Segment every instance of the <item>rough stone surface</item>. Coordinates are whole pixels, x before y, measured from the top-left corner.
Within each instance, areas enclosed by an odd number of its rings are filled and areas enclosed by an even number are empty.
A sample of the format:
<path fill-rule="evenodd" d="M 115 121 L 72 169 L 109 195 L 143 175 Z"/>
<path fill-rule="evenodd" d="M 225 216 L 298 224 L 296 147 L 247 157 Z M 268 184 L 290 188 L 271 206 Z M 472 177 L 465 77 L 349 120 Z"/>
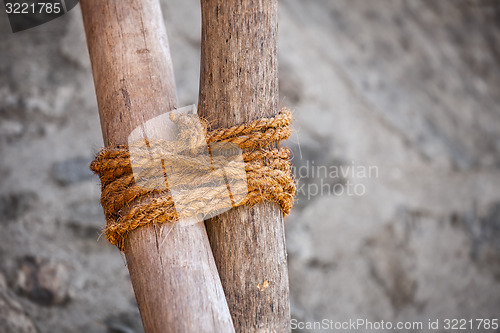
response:
<path fill-rule="evenodd" d="M 110 317 L 105 320 L 106 325 L 109 333 L 137 333 L 144 332 L 139 312 L 135 311 L 131 313 L 121 313 Z"/>
<path fill-rule="evenodd" d="M 372 321 L 423 321 L 448 318 L 498 318 L 500 307 L 500 97 L 500 5 L 492 0 L 340 0 L 318 1 L 282 0 L 280 4 L 280 100 L 295 111 L 294 133 L 287 143 L 294 151 L 294 165 L 299 188 L 296 207 L 286 222 L 292 308 L 292 318 L 305 321 L 364 319 Z M 3 175 L 0 185 L 0 270 L 7 279 L 0 279 L 0 332 L 142 332 L 124 258 L 100 236 L 104 218 L 99 202 L 98 178 L 90 176 L 86 165 L 102 144 L 94 90 L 79 7 L 65 16 L 28 31 L 11 34 L 4 11 L 0 11 L 0 171 Z M 196 104 L 199 80 L 200 14 L 198 0 L 161 0 L 167 26 L 181 105 Z M 39 281 L 43 265 L 51 267 L 44 272 L 62 282 L 46 286 L 62 301 L 48 306 L 29 297 L 33 281 Z"/>
<path fill-rule="evenodd" d="M 29 192 L 17 193 L 10 193 L 0 196 L 0 219 L 5 223 L 17 219 L 36 201 L 37 196 L 35 192 L 27 191 Z"/>
<path fill-rule="evenodd" d="M 35 303 L 46 306 L 62 305 L 69 301 L 68 289 L 69 275 L 67 267 L 61 263 L 52 262 L 38 258 L 30 257 L 26 257 L 20 260 L 16 278 L 15 287 L 21 295 L 26 297 Z"/>
<path fill-rule="evenodd" d="M 5 277 L 0 272 L 0 328 L 3 333 L 37 333 L 38 331 L 32 321 L 27 315 L 21 305 L 17 301 L 12 293 L 8 289 Z"/>
<path fill-rule="evenodd" d="M 90 179 L 93 176 L 89 168 L 89 165 L 92 159 L 79 156 L 74 158 L 68 159 L 64 161 L 55 163 L 52 168 L 52 176 L 59 184 L 64 186 Z"/>

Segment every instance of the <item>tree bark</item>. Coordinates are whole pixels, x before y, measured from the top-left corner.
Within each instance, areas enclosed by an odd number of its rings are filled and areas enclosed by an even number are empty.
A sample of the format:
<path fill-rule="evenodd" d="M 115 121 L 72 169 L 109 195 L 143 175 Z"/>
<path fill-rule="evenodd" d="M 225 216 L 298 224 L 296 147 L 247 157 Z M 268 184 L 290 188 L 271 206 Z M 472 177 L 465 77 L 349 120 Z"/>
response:
<path fill-rule="evenodd" d="M 91 61 L 104 141 L 105 145 L 126 144 L 131 131 L 148 120 L 176 108 L 177 102 L 174 78 L 167 37 L 158 0 L 82 0 L 81 4 Z M 203 223 L 199 222 L 188 225 L 178 223 L 144 227 L 130 232 L 125 242 L 125 253 L 132 282 L 146 332 L 234 332 L 229 312 Z"/>
<path fill-rule="evenodd" d="M 215 0 L 202 0 L 201 4 L 202 10 L 202 40 L 200 90 L 198 110 L 201 116 L 209 120 L 212 128 L 226 127 L 274 115 L 278 112 L 277 29 L 277 0 L 265 1 L 249 0 L 237 1 Z M 252 207 L 243 206 L 229 211 L 206 222 L 209 238 L 235 326 L 237 332 L 283 332 L 290 331 L 289 293 L 283 218 L 279 207 L 275 204 L 266 202 Z"/>

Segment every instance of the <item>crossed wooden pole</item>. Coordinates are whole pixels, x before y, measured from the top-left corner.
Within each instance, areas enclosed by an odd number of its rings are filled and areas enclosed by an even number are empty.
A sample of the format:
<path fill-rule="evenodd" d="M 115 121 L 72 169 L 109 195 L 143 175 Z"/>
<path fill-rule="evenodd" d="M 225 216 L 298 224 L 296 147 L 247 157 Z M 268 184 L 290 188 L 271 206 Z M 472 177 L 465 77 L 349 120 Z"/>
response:
<path fill-rule="evenodd" d="M 238 207 L 209 220 L 187 225 L 172 223 L 143 227 L 129 233 L 125 245 L 125 253 L 132 283 L 146 332 L 288 332 L 290 323 L 289 294 L 283 219 L 279 206 L 265 202 L 252 207 Z M 158 0 L 81 0 L 81 5 L 95 85 L 104 142 L 106 146 L 127 143 L 128 136 L 132 130 L 146 121 L 178 107 L 173 70 L 165 27 Z M 231 126 L 274 115 L 278 112 L 277 30 L 277 0 L 201 0 L 202 17 L 201 71 L 198 113 L 210 122 L 212 129 Z"/>

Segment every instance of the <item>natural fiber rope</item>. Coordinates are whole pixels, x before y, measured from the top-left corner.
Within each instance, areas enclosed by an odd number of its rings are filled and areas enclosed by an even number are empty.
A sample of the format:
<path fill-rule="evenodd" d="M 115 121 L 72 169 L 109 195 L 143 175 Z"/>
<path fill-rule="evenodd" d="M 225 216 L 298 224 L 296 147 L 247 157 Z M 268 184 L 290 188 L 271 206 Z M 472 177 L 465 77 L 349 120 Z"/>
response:
<path fill-rule="evenodd" d="M 272 143 L 287 139 L 291 135 L 290 125 L 292 118 L 291 112 L 285 109 L 272 118 L 264 118 L 242 125 L 206 132 L 207 125 L 204 121 L 202 135 L 196 134 L 193 129 L 194 123 L 188 118 L 177 117 L 172 114 L 170 118 L 176 123 L 180 131 L 176 142 L 156 142 L 152 148 L 137 156 L 134 149 L 134 170 L 137 165 L 141 166 L 141 173 L 134 176 L 131 161 L 130 147 L 123 145 L 103 148 L 97 155 L 90 167 L 93 172 L 99 175 L 101 182 L 101 201 L 107 222 L 105 233 L 109 241 L 123 251 L 125 238 L 128 232 L 147 224 L 172 222 L 179 219 L 178 211 L 197 213 L 222 207 L 227 184 L 213 184 L 213 173 L 209 180 L 203 172 L 219 163 L 217 155 L 208 160 L 199 157 L 192 158 L 189 152 L 203 145 L 224 142 L 235 144 L 241 148 L 248 191 L 246 197 L 233 206 L 247 205 L 252 206 L 265 200 L 277 203 L 285 216 L 292 209 L 295 192 L 295 180 L 291 174 L 290 151 L 285 147 L 271 148 Z M 152 158 L 158 160 L 168 155 L 174 169 L 182 176 L 177 181 L 181 184 L 173 184 L 171 178 L 167 179 L 171 188 L 178 185 L 188 187 L 195 183 L 195 187 L 182 198 L 183 207 L 174 201 L 168 189 L 146 188 L 137 184 L 137 176 L 147 179 L 150 183 L 165 186 L 164 174 L 158 175 L 151 171 Z M 224 167 L 224 172 L 239 179 L 241 175 L 233 171 L 233 161 Z M 215 169 L 215 175 L 222 170 Z"/>

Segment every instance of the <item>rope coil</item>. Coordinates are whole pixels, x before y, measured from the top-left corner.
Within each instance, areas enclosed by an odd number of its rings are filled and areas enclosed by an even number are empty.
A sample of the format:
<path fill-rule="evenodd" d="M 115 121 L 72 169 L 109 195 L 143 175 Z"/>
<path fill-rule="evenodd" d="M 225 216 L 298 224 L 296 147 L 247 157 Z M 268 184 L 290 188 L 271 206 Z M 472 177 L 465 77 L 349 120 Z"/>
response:
<path fill-rule="evenodd" d="M 101 201 L 107 222 L 105 233 L 108 240 L 122 251 L 127 233 L 139 227 L 154 223 L 164 223 L 176 221 L 187 216 L 213 216 L 213 212 L 221 211 L 228 203 L 227 192 L 227 184 L 213 181 L 215 175 L 227 180 L 227 176 L 234 180 L 231 184 L 236 192 L 241 189 L 243 180 L 247 195 L 236 201 L 232 196 L 229 208 L 244 205 L 252 206 L 265 200 L 277 203 L 285 216 L 292 208 L 296 189 L 295 181 L 291 173 L 290 152 L 287 147 L 271 148 L 272 144 L 286 139 L 291 135 L 290 125 L 293 118 L 289 109 L 284 109 L 274 117 L 270 118 L 262 118 L 252 122 L 223 129 L 207 131 L 207 123 L 203 121 L 201 136 L 193 132 L 193 122 L 187 117 L 177 117 L 172 113 L 171 120 L 177 124 L 180 130 L 176 142 L 156 141 L 143 151 L 134 146 L 120 145 L 103 148 L 96 156 L 90 166 L 91 170 L 100 177 L 101 185 Z M 242 160 L 239 166 L 238 161 L 215 155 L 207 156 L 194 155 L 198 149 L 207 143 L 211 145 L 218 144 L 231 144 L 241 148 Z M 154 168 L 161 161 L 168 160 L 168 169 L 177 177 L 168 177 Z M 181 200 L 174 200 L 171 189 L 182 188 Z M 246 175 L 237 172 L 238 167 L 245 171 Z M 142 180 L 149 186 L 141 186 Z M 212 171 L 208 177 L 206 171 Z M 131 151 L 135 152 L 131 158 Z"/>

